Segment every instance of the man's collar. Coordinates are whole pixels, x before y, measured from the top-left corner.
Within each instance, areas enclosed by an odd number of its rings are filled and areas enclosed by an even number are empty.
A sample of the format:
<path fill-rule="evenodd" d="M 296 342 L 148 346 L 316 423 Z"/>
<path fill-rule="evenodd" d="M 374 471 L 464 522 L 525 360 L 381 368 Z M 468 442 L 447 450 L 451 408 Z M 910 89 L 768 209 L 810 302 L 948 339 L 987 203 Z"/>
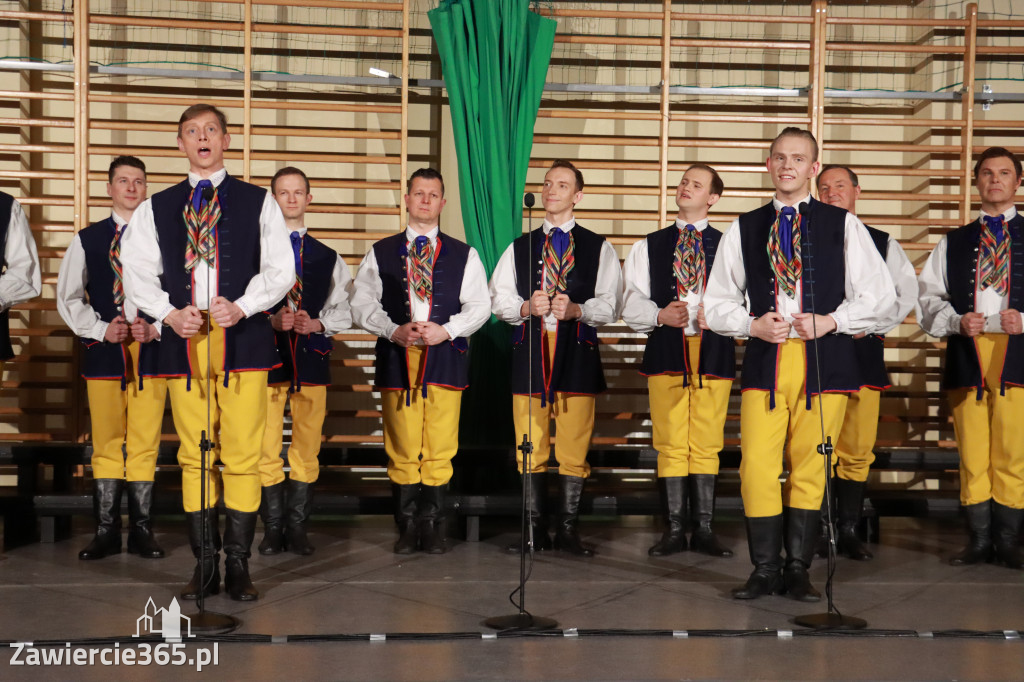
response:
<path fill-rule="evenodd" d="M 554 229 L 559 229 L 568 234 L 576 224 L 574 215 L 564 224 L 556 226 L 546 218 L 543 223 L 543 231 L 545 235 L 549 234 Z"/>
<path fill-rule="evenodd" d="M 407 242 L 411 242 L 421 236 L 425 236 L 429 239 L 431 243 L 434 243 L 439 233 L 439 226 L 436 226 L 429 231 L 426 235 L 422 235 L 408 225 L 406 231 L 406 238 Z"/>
<path fill-rule="evenodd" d="M 705 228 L 707 228 L 709 224 L 709 218 L 706 217 L 694 223 L 691 223 L 698 232 L 703 232 Z M 681 230 L 685 229 L 687 224 L 684 220 L 677 218 L 675 221 L 675 226 Z"/>
<path fill-rule="evenodd" d="M 221 169 L 213 173 L 208 179 L 212 182 L 213 186 L 218 187 L 223 181 L 227 175 L 226 167 Z M 191 187 L 195 188 L 202 178 L 197 174 L 191 171 L 188 174 L 188 180 Z"/>
<path fill-rule="evenodd" d="M 113 220 L 117 229 L 121 229 L 129 222 L 125 220 L 112 209 L 111 212 L 111 217 Z"/>
<path fill-rule="evenodd" d="M 778 211 L 785 207 L 790 205 L 779 200 L 777 197 L 773 196 L 772 200 L 774 209 Z M 809 192 L 805 197 L 796 202 L 791 204 L 792 208 L 796 208 L 802 203 L 811 203 L 811 196 Z"/>
<path fill-rule="evenodd" d="M 1008 222 L 1017 216 L 1017 212 L 1015 206 L 1012 206 L 1002 213 L 1003 219 Z M 984 210 L 981 210 L 979 220 L 984 217 L 989 216 Z"/>

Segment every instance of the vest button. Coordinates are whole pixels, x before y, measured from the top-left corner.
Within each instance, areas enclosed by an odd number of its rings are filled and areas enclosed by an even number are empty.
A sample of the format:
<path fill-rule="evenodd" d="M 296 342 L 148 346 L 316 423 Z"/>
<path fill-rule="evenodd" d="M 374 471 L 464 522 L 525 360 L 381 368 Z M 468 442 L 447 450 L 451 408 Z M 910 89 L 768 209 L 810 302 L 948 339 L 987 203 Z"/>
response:
<path fill-rule="evenodd" d="M 191 286 L 192 285 L 188 284 L 184 286 L 186 290 L 191 290 Z"/>

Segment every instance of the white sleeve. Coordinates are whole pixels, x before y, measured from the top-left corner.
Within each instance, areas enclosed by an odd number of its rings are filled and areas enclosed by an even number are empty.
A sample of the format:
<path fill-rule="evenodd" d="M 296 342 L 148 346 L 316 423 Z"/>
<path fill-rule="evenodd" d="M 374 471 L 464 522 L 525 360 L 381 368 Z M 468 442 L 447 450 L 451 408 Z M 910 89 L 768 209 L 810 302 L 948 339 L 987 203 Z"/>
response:
<path fill-rule="evenodd" d="M 3 257 L 7 268 L 0 277 L 0 310 L 6 310 L 13 305 L 34 298 L 41 293 L 41 274 L 36 245 L 25 213 L 19 202 L 13 200 Z"/>
<path fill-rule="evenodd" d="M 893 315 L 881 319 L 871 333 L 885 334 L 891 331 L 904 321 L 916 305 L 918 289 L 917 277 L 913 267 L 898 241 L 890 236 L 887 251 L 885 262 L 895 287 L 896 295 L 896 306 Z"/>
<path fill-rule="evenodd" d="M 382 302 L 383 287 L 374 250 L 371 248 L 362 261 L 355 277 L 351 283 L 350 303 L 353 320 L 357 326 L 375 335 L 389 340 L 399 325 L 394 323 L 383 309 Z"/>
<path fill-rule="evenodd" d="M 126 297 L 138 308 L 160 322 L 176 308 L 170 303 L 168 294 L 162 287 L 159 277 L 163 274 L 161 253 L 152 208 L 152 199 L 146 199 L 134 212 L 122 236 L 121 253 L 123 272 L 123 281 Z"/>
<path fill-rule="evenodd" d="M 732 337 L 748 337 L 751 319 L 746 302 L 746 275 L 740 241 L 739 221 L 735 220 L 722 237 L 703 297 L 705 317 L 710 329 L 719 334 Z"/>
<path fill-rule="evenodd" d="M 624 293 L 622 311 L 622 320 L 635 331 L 641 333 L 649 333 L 658 326 L 657 320 L 660 309 L 651 298 L 649 251 L 647 239 L 635 242 L 623 265 Z"/>
<path fill-rule="evenodd" d="M 919 326 L 928 334 L 935 337 L 943 337 L 959 333 L 961 316 L 957 314 L 951 302 L 946 273 L 946 261 L 947 239 L 944 235 L 929 256 L 918 278 L 917 318 Z"/>
<path fill-rule="evenodd" d="M 596 327 L 616 322 L 619 318 L 622 305 L 622 273 L 617 254 L 611 243 L 605 240 L 602 245 L 595 287 L 595 296 L 580 305 L 581 311 L 580 321 L 585 324 Z"/>
<path fill-rule="evenodd" d="M 266 310 L 284 298 L 295 282 L 294 258 L 289 239 L 290 232 L 287 228 L 279 206 L 271 194 L 267 191 L 260 215 L 260 245 L 261 249 L 260 270 L 248 283 L 244 294 L 235 301 L 247 317 Z"/>
<path fill-rule="evenodd" d="M 56 290 L 56 304 L 59 315 L 76 336 L 102 341 L 108 325 L 88 302 L 85 289 L 88 279 L 85 254 L 80 237 L 76 234 L 66 252 L 60 266 Z"/>
<path fill-rule="evenodd" d="M 323 333 L 327 336 L 331 336 L 351 327 L 352 323 L 352 316 L 348 298 L 349 286 L 352 278 L 348 267 L 339 254 L 336 260 L 326 301 L 319 315 L 319 319 L 324 328 Z"/>
<path fill-rule="evenodd" d="M 516 284 L 515 258 L 512 244 L 510 244 L 500 258 L 492 274 L 489 285 L 492 313 L 503 321 L 515 326 L 521 324 L 526 318 L 520 315 L 524 299 L 519 295 Z"/>
<path fill-rule="evenodd" d="M 847 213 L 844 230 L 845 276 L 845 299 L 831 315 L 837 325 L 836 332 L 853 335 L 874 329 L 882 318 L 894 316 L 896 304 L 896 289 L 883 260 L 863 223 L 851 213 Z"/>
<path fill-rule="evenodd" d="M 490 299 L 488 294 L 486 273 L 483 265 L 475 248 L 471 247 L 463 276 L 460 294 L 461 311 L 450 318 L 444 327 L 452 340 L 458 337 L 468 337 L 482 327 L 491 315 Z"/>

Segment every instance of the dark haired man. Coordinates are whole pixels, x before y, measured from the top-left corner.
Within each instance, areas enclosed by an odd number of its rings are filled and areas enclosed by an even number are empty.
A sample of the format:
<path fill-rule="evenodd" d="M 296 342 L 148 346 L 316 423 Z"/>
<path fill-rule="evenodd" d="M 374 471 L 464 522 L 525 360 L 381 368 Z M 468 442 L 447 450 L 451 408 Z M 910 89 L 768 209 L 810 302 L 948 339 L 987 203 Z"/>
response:
<path fill-rule="evenodd" d="M 969 544 L 949 561 L 954 565 L 975 564 L 995 557 L 1013 569 L 1024 569 L 1024 553 L 1018 540 L 1024 513 L 1024 436 L 1021 425 L 1024 408 L 1024 336 L 1022 332 L 1024 269 L 1024 224 L 1015 207 L 1015 195 L 1021 183 L 1021 162 L 1012 152 L 998 146 L 982 152 L 974 167 L 975 185 L 982 201 L 978 219 L 943 236 L 930 255 L 919 277 L 919 322 L 923 330 L 936 337 L 946 337 L 943 384 L 948 393 L 960 455 L 960 498 L 969 531 Z"/>
<path fill-rule="evenodd" d="M 377 336 L 375 385 L 381 392 L 385 449 L 389 458 L 388 473 L 392 486 L 399 537 L 394 546 L 395 554 L 410 554 L 418 550 L 437 555 L 446 551 L 442 522 L 446 487 L 453 473 L 451 460 L 457 452 L 462 391 L 468 386 L 468 338 L 490 318 L 484 267 L 475 249 L 439 230 L 439 217 L 445 204 L 443 177 L 434 169 L 422 168 L 411 174 L 405 201 L 408 217 L 406 230 L 376 242 L 364 258 L 353 281 L 350 301 L 355 324 Z"/>
<path fill-rule="evenodd" d="M 142 311 L 163 322 L 158 374 L 167 377 L 175 425 L 180 441 L 178 456 L 182 469 L 182 490 L 190 543 L 198 564 L 181 597 L 194 600 L 200 594 L 216 594 L 220 587 L 218 552 L 221 543 L 215 506 L 222 486 L 226 519 L 223 541 L 226 591 L 233 600 L 248 601 L 259 598 L 249 576 L 248 563 L 260 502 L 259 462 L 266 419 L 267 372 L 280 364 L 269 317 L 262 312 L 280 300 L 292 286 L 296 275 L 281 208 L 266 190 L 227 175 L 223 158 L 231 140 L 220 110 L 201 103 L 188 108 L 179 119 L 178 147 L 189 160 L 189 178 L 141 203 L 129 223 L 122 246 L 126 294 Z M 216 446 L 210 457 L 223 463 L 221 487 L 212 471 L 203 473 L 200 446 L 204 436 Z M 206 528 L 202 523 L 202 506 L 209 505 Z M 201 493 L 204 474 L 209 495 L 204 500 Z"/>

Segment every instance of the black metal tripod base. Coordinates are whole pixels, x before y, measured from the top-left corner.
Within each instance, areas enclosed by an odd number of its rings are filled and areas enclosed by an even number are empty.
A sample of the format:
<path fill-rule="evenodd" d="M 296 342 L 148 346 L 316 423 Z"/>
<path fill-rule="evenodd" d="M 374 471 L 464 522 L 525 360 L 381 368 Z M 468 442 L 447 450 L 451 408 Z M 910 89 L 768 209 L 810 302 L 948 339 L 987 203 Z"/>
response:
<path fill-rule="evenodd" d="M 557 621 L 549 618 L 536 616 L 526 613 L 513 614 L 513 615 L 496 617 L 489 618 L 483 621 L 483 625 L 501 631 L 515 630 L 524 631 L 536 631 L 554 629 L 558 627 Z"/>
<path fill-rule="evenodd" d="M 821 613 L 801 616 L 794 618 L 795 623 L 802 626 L 815 629 L 856 630 L 863 629 L 867 626 L 867 622 L 863 619 L 850 616 L 845 616 L 835 613 Z"/>
<path fill-rule="evenodd" d="M 189 616 L 191 630 L 195 632 L 210 633 L 225 633 L 236 629 L 240 624 L 240 620 L 232 616 L 215 612 L 205 611 L 201 611 L 197 613 Z"/>

